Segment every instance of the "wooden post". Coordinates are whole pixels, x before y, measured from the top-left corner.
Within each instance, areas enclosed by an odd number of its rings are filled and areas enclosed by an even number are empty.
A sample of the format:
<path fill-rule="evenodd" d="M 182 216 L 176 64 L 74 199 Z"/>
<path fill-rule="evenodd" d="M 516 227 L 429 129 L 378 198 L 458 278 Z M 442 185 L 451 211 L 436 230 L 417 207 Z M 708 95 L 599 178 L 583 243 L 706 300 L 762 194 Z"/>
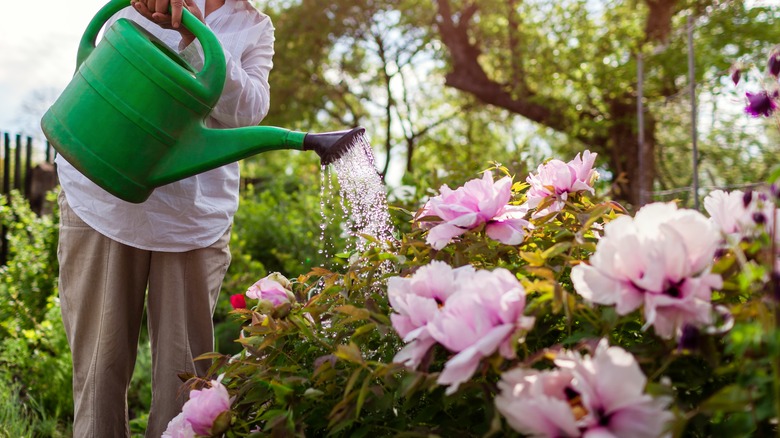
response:
<path fill-rule="evenodd" d="M 4 135 L 4 152 L 3 175 L 3 180 L 2 193 L 6 195 L 10 192 L 10 164 L 11 160 L 10 155 L 10 146 L 11 142 L 9 133 L 5 132 Z"/>
<path fill-rule="evenodd" d="M 21 161 L 22 143 L 22 139 L 21 134 L 16 134 L 16 145 L 14 157 L 14 182 L 13 184 L 15 189 L 21 189 Z"/>
<path fill-rule="evenodd" d="M 694 209 L 699 210 L 699 192 L 698 169 L 697 129 L 696 83 L 695 76 L 695 60 L 693 42 L 693 29 L 694 25 L 692 15 L 688 15 L 687 20 L 688 44 L 688 64 L 690 92 L 691 114 L 692 159 L 692 189 L 693 193 Z"/>
<path fill-rule="evenodd" d="M 30 178 L 32 166 L 32 136 L 27 136 L 26 140 L 24 176 L 24 195 L 29 197 Z"/>
<path fill-rule="evenodd" d="M 640 207 L 647 203 L 648 194 L 645 189 L 647 181 L 647 167 L 645 162 L 646 152 L 646 148 L 644 134 L 644 118 L 643 95 L 644 69 L 642 52 L 640 51 L 637 56 L 637 100 L 638 146 L 639 189 L 639 201 Z"/>
<path fill-rule="evenodd" d="M 9 133 L 4 133 L 4 144 L 3 177 L 2 193 L 7 196 L 10 191 L 10 145 L 11 141 Z M 5 225 L 0 225 L 0 265 L 5 265 L 8 257 L 8 244 L 6 235 L 7 231 Z"/>

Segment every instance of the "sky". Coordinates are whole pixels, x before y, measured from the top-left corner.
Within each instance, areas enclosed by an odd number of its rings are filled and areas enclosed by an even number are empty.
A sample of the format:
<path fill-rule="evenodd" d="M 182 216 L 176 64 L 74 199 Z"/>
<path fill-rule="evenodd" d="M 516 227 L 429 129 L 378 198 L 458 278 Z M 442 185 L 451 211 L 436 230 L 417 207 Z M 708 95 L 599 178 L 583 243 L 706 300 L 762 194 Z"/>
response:
<path fill-rule="evenodd" d="M 80 38 L 91 19 L 108 0 L 25 0 L 21 1 L 3 0 L 0 4 L 0 131 L 15 133 L 22 131 L 26 135 L 38 135 L 28 131 L 35 128 L 35 117 L 39 119 L 46 107 L 35 95 L 57 97 L 68 83 L 75 69 L 75 59 Z M 40 114 L 33 114 L 22 108 L 24 102 L 37 104 Z"/>

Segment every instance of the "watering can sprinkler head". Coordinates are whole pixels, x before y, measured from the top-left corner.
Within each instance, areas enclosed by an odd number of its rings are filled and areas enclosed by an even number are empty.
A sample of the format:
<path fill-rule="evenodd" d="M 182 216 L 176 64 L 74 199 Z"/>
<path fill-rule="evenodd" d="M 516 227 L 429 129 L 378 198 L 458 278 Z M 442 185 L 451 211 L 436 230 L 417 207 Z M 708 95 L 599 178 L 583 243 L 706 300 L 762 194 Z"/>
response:
<path fill-rule="evenodd" d="M 350 130 L 348 130 L 320 133 L 307 133 L 304 138 L 303 143 L 303 151 L 313 150 L 320 156 L 322 165 L 328 165 L 340 158 L 349 150 L 356 145 L 356 137 L 365 133 L 365 128 L 361 127 L 356 127 Z"/>

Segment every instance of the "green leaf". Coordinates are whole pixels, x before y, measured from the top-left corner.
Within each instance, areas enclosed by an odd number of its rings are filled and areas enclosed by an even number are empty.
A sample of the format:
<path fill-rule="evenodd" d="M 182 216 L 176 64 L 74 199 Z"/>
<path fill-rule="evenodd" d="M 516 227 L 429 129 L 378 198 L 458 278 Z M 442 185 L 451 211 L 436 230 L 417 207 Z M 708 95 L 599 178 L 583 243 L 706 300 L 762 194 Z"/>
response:
<path fill-rule="evenodd" d="M 335 354 L 338 358 L 346 361 L 360 365 L 366 365 L 364 360 L 360 348 L 353 342 L 351 342 L 347 345 L 339 345 Z"/>
<path fill-rule="evenodd" d="M 720 411 L 731 412 L 739 412 L 743 411 L 749 407 L 753 398 L 749 390 L 737 384 L 733 384 L 722 388 L 700 405 L 700 410 L 707 413 L 713 414 Z"/>
<path fill-rule="evenodd" d="M 561 242 L 557 243 L 543 252 L 542 255 L 543 258 L 548 260 L 557 256 L 565 252 L 571 248 L 572 244 L 571 242 Z"/>

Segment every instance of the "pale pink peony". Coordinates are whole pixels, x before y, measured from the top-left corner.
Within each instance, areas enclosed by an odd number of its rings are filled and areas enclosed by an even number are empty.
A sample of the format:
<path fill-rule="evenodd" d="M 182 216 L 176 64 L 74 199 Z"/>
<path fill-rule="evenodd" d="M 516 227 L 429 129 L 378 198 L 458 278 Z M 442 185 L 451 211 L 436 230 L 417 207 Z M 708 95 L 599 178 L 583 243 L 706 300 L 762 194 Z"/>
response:
<path fill-rule="evenodd" d="M 510 245 L 516 245 L 522 243 L 526 234 L 526 230 L 532 228 L 531 224 L 525 218 L 528 211 L 527 205 L 517 206 L 507 205 L 499 215 L 488 221 L 485 230 L 487 236 L 494 240 Z"/>
<path fill-rule="evenodd" d="M 541 371 L 518 368 L 504 373 L 499 384 L 500 393 L 495 400 L 496 407 L 514 430 L 533 437 L 612 437 L 657 438 L 663 434 L 667 423 L 674 417 L 665 408 L 670 400 L 664 397 L 655 399 L 644 393 L 646 379 L 633 356 L 619 347 L 609 347 L 606 340 L 601 340 L 593 357 L 573 352 L 561 352 L 554 362 L 558 368 L 550 371 Z"/>
<path fill-rule="evenodd" d="M 605 305 L 615 305 L 619 314 L 626 314 L 644 305 L 645 326 L 652 325 L 659 336 L 671 339 L 686 323 L 699 327 L 712 323 L 712 311 L 710 300 L 712 290 L 722 286 L 721 276 L 709 272 L 715 252 L 719 246 L 720 235 L 713 223 L 696 211 L 679 209 L 672 203 L 654 203 L 643 207 L 634 218 L 622 216 L 606 225 L 604 234 L 588 264 L 579 264 L 572 269 L 571 278 L 576 291 L 588 301 Z"/>
<path fill-rule="evenodd" d="M 748 193 L 738 190 L 727 192 L 720 190 L 714 190 L 704 200 L 704 206 L 711 219 L 733 244 L 745 238 L 752 238 L 763 232 L 771 232 L 775 223 L 780 217 L 780 210 L 776 209 L 772 202 L 768 200 L 766 194 L 761 192 L 754 192 Z"/>
<path fill-rule="evenodd" d="M 399 277 L 391 277 L 388 281 L 388 297 L 390 304 L 395 312 L 390 315 L 392 324 L 395 329 L 407 344 L 394 358 L 395 362 L 404 364 L 413 368 L 417 367 L 425 354 L 435 341 L 428 332 L 427 325 L 440 311 L 441 306 L 445 304 L 450 295 L 456 291 L 459 280 L 473 273 L 474 269 L 469 265 L 455 269 L 440 261 L 433 261 L 428 265 L 419 268 L 412 277 L 407 278 Z"/>
<path fill-rule="evenodd" d="M 442 249 L 455 238 L 469 230 L 485 224 L 490 237 L 509 245 L 521 244 L 525 235 L 524 229 L 529 227 L 530 223 L 524 219 L 525 212 L 522 208 L 510 206 L 512 179 L 507 176 L 495 182 L 490 171 L 486 171 L 481 179 L 473 179 L 454 191 L 445 185 L 441 187 L 440 194 L 430 199 L 422 209 L 426 216 L 436 216 L 442 221 L 430 227 L 426 241 L 435 249 Z M 420 224 L 426 229 L 430 226 L 424 223 Z"/>
<path fill-rule="evenodd" d="M 536 212 L 533 216 L 540 217 L 561 210 L 565 204 L 569 194 L 583 191 L 594 192 L 593 184 L 598 177 L 598 173 L 593 168 L 597 154 L 586 150 L 580 156 L 579 152 L 574 159 L 567 163 L 560 160 L 554 159 L 538 166 L 536 174 L 530 174 L 526 180 L 531 186 L 527 193 L 527 203 L 529 208 L 535 208 L 548 198 L 553 198 L 550 205 Z"/>
<path fill-rule="evenodd" d="M 295 296 L 290 290 L 290 281 L 279 273 L 275 272 L 259 280 L 248 289 L 246 293 L 246 297 L 270 302 L 274 306 L 293 301 Z"/>
<path fill-rule="evenodd" d="M 480 270 L 459 280 L 458 289 L 447 301 L 441 310 L 427 326 L 431 337 L 450 351 L 457 354 L 447 361 L 437 381 L 441 385 L 449 385 L 446 394 L 453 394 L 459 386 L 473 375 L 482 359 L 498 352 L 505 358 L 513 358 L 515 354 L 512 338 L 518 331 L 530 329 L 533 320 L 523 315 L 525 304 L 525 290 L 514 275 L 506 269 L 499 268 L 492 271 Z"/>
<path fill-rule="evenodd" d="M 215 419 L 222 413 L 230 409 L 231 402 L 229 394 L 226 388 L 217 380 L 213 380 L 210 388 L 191 391 L 189 400 L 185 403 L 182 409 L 182 413 L 187 421 L 191 424 L 194 431 L 200 435 L 210 435 L 210 431 Z"/>
<path fill-rule="evenodd" d="M 166 429 L 160 438 L 195 438 L 196 435 L 189 421 L 185 418 L 184 413 L 180 413 L 169 422 Z"/>
<path fill-rule="evenodd" d="M 190 397 L 182 408 L 182 412 L 171 420 L 161 438 L 194 438 L 196 434 L 210 436 L 213 423 L 218 416 L 230 409 L 231 401 L 227 390 L 221 383 L 221 377 L 211 382 L 211 387 L 204 389 L 190 391 Z"/>
<path fill-rule="evenodd" d="M 517 331 L 530 329 L 533 319 L 522 315 L 525 305 L 525 292 L 516 277 L 508 270 L 500 268 L 493 271 L 475 270 L 470 266 L 453 269 L 443 262 L 435 261 L 420 269 L 410 278 L 391 278 L 388 282 L 388 294 L 391 306 L 396 313 L 391 314 L 391 320 L 395 329 L 407 344 L 395 357 L 394 361 L 412 367 L 418 366 L 426 352 L 437 342 L 455 354 L 446 364 L 437 382 L 449 386 L 447 394 L 455 392 L 460 384 L 470 378 L 483 358 L 498 352 L 506 358 L 514 357 L 515 351 L 511 342 Z"/>

